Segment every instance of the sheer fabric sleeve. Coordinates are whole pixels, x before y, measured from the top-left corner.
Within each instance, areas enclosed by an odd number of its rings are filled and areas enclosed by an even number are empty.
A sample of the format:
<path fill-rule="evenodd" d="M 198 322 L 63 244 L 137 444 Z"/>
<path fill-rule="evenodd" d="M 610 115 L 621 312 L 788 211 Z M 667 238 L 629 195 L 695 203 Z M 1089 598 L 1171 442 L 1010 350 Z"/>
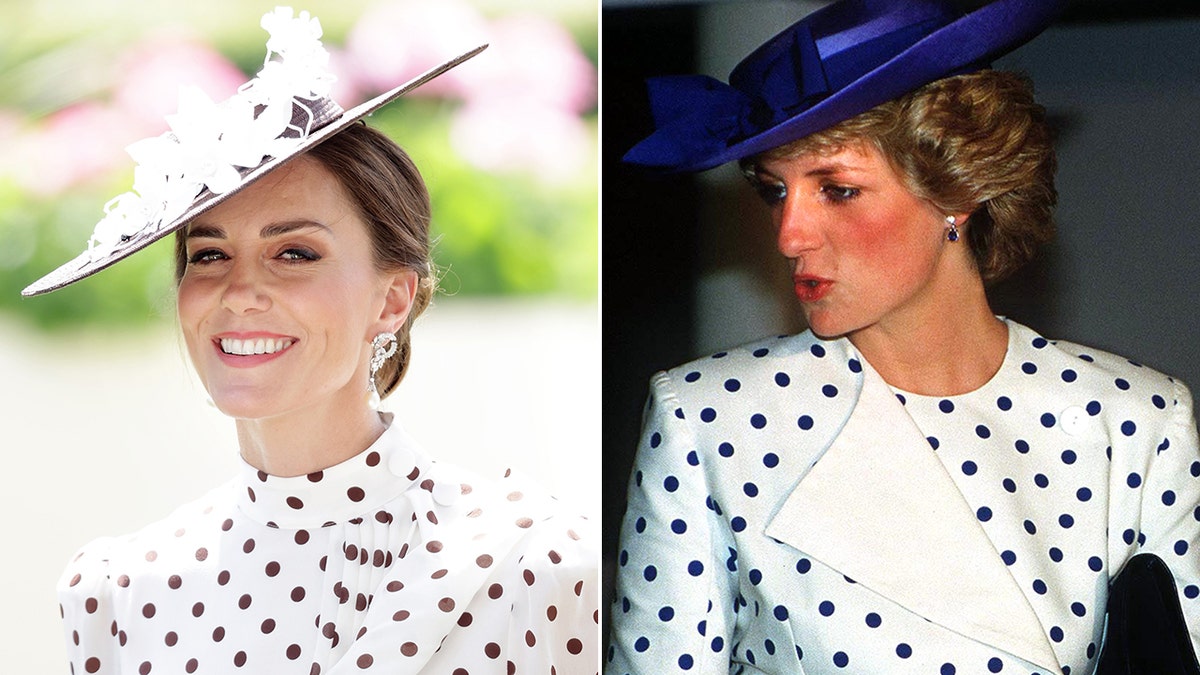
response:
<path fill-rule="evenodd" d="M 688 412 L 676 397 L 669 374 L 659 373 L 651 380 L 651 392 L 643 424 L 643 431 L 630 483 L 628 505 L 623 522 L 612 621 L 611 644 L 606 672 L 610 675 L 692 672 L 713 673 L 729 671 L 734 615 L 735 576 L 728 569 L 736 555 L 728 528 L 710 494 L 708 466 L 689 425 Z"/>

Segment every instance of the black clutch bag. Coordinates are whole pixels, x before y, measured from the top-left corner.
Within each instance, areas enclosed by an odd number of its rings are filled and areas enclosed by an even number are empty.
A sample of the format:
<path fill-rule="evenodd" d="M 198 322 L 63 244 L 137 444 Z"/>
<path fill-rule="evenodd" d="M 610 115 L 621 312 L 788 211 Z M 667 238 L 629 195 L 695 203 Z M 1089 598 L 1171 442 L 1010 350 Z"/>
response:
<path fill-rule="evenodd" d="M 1095 675 L 1200 675 L 1200 669 L 1182 612 L 1172 576 L 1166 564 L 1153 554 L 1139 554 L 1130 559 L 1112 583 L 1108 603 L 1108 622 L 1106 638 Z"/>

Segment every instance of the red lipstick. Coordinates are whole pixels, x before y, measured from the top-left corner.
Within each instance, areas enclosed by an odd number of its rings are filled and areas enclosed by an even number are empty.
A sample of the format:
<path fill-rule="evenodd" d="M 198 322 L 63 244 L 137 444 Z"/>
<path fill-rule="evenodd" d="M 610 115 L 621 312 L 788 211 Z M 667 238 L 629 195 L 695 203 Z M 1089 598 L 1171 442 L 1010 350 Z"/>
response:
<path fill-rule="evenodd" d="M 831 288 L 834 283 L 830 280 L 810 275 L 801 275 L 794 277 L 794 290 L 797 297 L 802 303 L 814 303 L 824 298 Z"/>

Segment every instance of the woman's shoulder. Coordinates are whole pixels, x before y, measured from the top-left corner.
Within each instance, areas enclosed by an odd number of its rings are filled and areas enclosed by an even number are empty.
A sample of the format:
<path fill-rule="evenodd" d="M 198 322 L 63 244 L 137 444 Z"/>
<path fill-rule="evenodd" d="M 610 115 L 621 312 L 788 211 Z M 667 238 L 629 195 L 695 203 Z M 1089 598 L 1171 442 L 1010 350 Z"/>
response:
<path fill-rule="evenodd" d="M 1028 371 L 1036 369 L 1040 360 L 1047 368 L 1057 369 L 1058 377 L 1069 384 L 1079 380 L 1084 376 L 1110 385 L 1114 392 L 1131 392 L 1142 389 L 1186 391 L 1186 386 L 1175 378 L 1137 361 L 1099 348 L 1066 340 L 1045 338 L 1029 327 L 1010 321 L 1020 352 L 1022 369 Z"/>

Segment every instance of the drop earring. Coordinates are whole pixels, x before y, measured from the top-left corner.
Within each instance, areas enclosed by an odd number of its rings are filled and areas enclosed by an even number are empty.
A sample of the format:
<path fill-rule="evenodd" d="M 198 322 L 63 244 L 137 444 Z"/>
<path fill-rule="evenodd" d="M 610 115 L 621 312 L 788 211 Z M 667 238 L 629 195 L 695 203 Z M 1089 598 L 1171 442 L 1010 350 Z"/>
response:
<path fill-rule="evenodd" d="M 390 332 L 381 332 L 372 339 L 373 354 L 370 361 L 370 369 L 368 383 L 369 401 L 372 408 L 378 408 L 381 403 L 381 398 L 378 392 L 375 379 L 376 375 L 388 358 L 394 355 L 398 347 L 398 341 L 396 335 Z"/>
<path fill-rule="evenodd" d="M 951 242 L 958 242 L 960 235 L 957 225 L 957 220 L 955 216 L 951 215 L 946 217 L 946 221 L 948 225 L 946 239 Z"/>

